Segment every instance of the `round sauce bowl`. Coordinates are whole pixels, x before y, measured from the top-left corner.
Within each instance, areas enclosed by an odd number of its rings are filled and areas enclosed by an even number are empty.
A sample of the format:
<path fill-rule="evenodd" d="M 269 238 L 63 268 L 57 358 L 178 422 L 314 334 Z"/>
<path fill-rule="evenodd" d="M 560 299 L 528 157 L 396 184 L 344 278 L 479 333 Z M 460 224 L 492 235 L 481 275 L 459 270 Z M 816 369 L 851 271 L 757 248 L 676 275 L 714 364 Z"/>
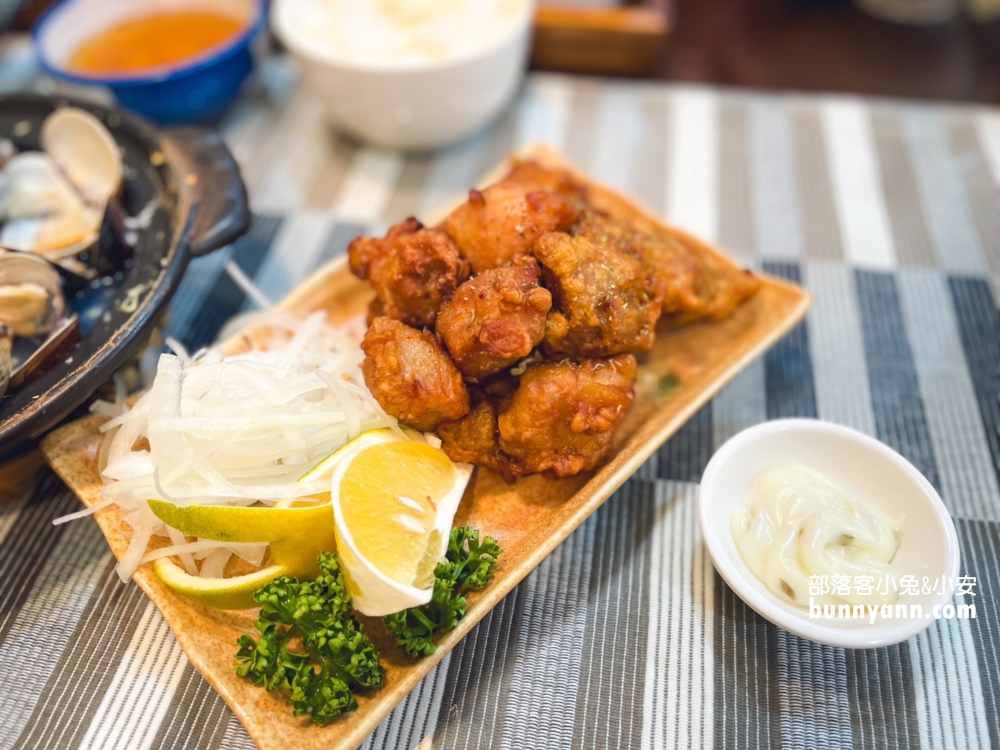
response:
<path fill-rule="evenodd" d="M 849 428 L 816 420 L 792 419 L 767 422 L 738 433 L 718 450 L 706 468 L 699 489 L 699 521 L 703 537 L 720 576 L 751 608 L 773 623 L 797 635 L 824 644 L 848 648 L 874 648 L 901 642 L 929 627 L 937 616 L 948 617 L 959 572 L 960 554 L 955 526 L 937 491 L 911 463 L 883 443 Z M 890 567 L 897 576 L 914 576 L 920 590 L 905 590 L 892 607 L 892 618 L 873 617 L 828 617 L 820 608 L 798 607 L 776 596 L 753 574 L 738 552 L 730 519 L 752 483 L 764 471 L 782 463 L 800 463 L 824 475 L 853 498 L 900 520 L 900 543 Z"/>
<path fill-rule="evenodd" d="M 232 101 L 254 66 L 250 48 L 254 38 L 267 22 L 267 0 L 153 0 L 142 3 L 140 11 L 135 0 L 65 0 L 48 11 L 36 24 L 33 32 L 35 47 L 43 69 L 53 77 L 78 84 L 108 87 L 122 105 L 160 124 L 204 122 L 219 116 Z M 71 56 L 86 41 L 124 21 L 152 14 L 180 11 L 214 11 L 241 20 L 241 31 L 225 41 L 198 54 L 173 63 L 123 74 L 93 74 L 74 71 L 69 65 Z"/>

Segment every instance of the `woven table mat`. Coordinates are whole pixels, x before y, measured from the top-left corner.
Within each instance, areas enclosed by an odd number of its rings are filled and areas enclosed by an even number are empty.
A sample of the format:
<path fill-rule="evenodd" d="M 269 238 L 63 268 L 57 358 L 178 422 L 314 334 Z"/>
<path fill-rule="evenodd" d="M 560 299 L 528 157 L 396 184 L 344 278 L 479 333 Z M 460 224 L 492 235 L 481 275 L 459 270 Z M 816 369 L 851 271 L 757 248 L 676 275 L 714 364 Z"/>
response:
<path fill-rule="evenodd" d="M 636 196 L 683 227 L 721 244 L 741 262 L 802 283 L 816 298 L 807 320 L 691 419 L 629 482 L 492 612 L 386 720 L 365 748 L 411 748 L 428 737 L 436 748 L 1000 748 L 1000 434 L 1000 320 L 995 299 L 1000 265 L 1000 113 L 989 109 L 834 97 L 785 96 L 533 74 L 512 110 L 488 130 L 446 151 L 410 156 L 368 148 L 337 137 L 324 122 L 319 103 L 297 85 L 283 60 L 271 60 L 254 88 L 220 126 L 243 169 L 256 214 L 250 233 L 236 244 L 193 263 L 172 305 L 168 332 L 192 348 L 211 343 L 223 322 L 250 305 L 222 268 L 232 258 L 275 300 L 318 265 L 344 251 L 349 239 L 461 195 L 483 171 L 519 145 L 544 140 L 597 179 Z M 892 648 L 853 652 L 807 642 L 764 621 L 735 596 L 714 570 L 696 529 L 696 484 L 712 452 L 736 432 L 770 418 L 817 417 L 871 433 L 909 458 L 938 489 L 957 523 L 964 575 L 975 576 L 976 619 L 937 620 L 921 635 Z M 0 508 L 0 748 L 251 748 L 250 740 L 230 711 L 187 661 L 159 614 L 134 586 L 119 583 L 105 542 L 91 519 L 53 528 L 51 519 L 78 508 L 75 498 L 49 473 L 31 496 Z M 47 87 L 16 58 L 24 86 Z"/>

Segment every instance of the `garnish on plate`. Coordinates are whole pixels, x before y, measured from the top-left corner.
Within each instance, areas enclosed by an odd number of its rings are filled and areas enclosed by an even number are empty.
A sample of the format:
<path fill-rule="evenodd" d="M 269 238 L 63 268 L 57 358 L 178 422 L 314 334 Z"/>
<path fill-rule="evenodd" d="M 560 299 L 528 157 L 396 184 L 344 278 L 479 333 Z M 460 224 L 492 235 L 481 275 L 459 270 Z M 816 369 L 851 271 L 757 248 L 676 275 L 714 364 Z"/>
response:
<path fill-rule="evenodd" d="M 132 531 L 130 546 L 118 564 L 119 577 L 126 581 L 140 564 L 162 559 L 156 570 L 173 589 L 213 607 L 254 606 L 250 594 L 267 580 L 247 581 L 235 602 L 228 594 L 236 582 L 223 576 L 233 554 L 258 567 L 268 550 L 275 565 L 270 578 L 286 574 L 309 578 L 317 575 L 316 554 L 334 549 L 332 511 L 328 500 L 335 453 L 364 431 L 382 427 L 407 440 L 393 419 L 385 415 L 365 386 L 360 371 L 360 330 L 330 326 L 321 311 L 305 319 L 269 310 L 255 316 L 254 349 L 236 355 L 216 346 L 190 356 L 174 342 L 176 354 L 161 354 L 152 388 L 133 405 L 97 403 L 93 409 L 112 418 L 100 428 L 106 435 L 98 460 L 105 484 L 101 502 L 65 520 L 116 505 Z M 326 503 L 324 534 L 306 508 Z M 286 542 L 267 550 L 267 543 Z M 181 565 L 165 561 L 174 557 Z"/>
<path fill-rule="evenodd" d="M 239 637 L 235 673 L 270 691 L 283 688 L 291 692 L 289 697 L 295 716 L 310 715 L 314 723 L 321 724 L 357 707 L 354 690 L 382 687 L 384 676 L 377 651 L 364 634 L 361 625 L 351 613 L 351 596 L 347 589 L 345 578 L 335 555 L 326 552 L 317 559 L 322 574 L 314 581 L 301 582 L 284 577 L 277 578 L 253 595 L 261 610 L 255 625 L 261 635 L 256 642 L 249 634 Z"/>
<path fill-rule="evenodd" d="M 419 433 L 411 433 L 415 439 L 401 440 L 387 428 L 364 433 L 343 449 L 343 455 L 333 472 L 330 487 L 335 523 L 337 549 L 346 573 L 356 609 L 365 615 L 377 617 L 430 602 L 435 568 L 446 553 L 452 522 L 471 475 L 472 466 L 453 463 L 437 445 L 426 442 Z"/>
<path fill-rule="evenodd" d="M 423 605 L 385 616 L 383 622 L 389 631 L 398 637 L 396 645 L 413 657 L 432 654 L 437 650 L 433 638 L 435 634 L 453 630 L 466 613 L 467 603 L 464 593 L 482 589 L 490 579 L 493 569 L 502 550 L 494 539 L 486 536 L 480 543 L 478 531 L 465 526 L 451 530 L 445 562 L 440 563 L 434 571 L 435 579 L 431 601 Z"/>

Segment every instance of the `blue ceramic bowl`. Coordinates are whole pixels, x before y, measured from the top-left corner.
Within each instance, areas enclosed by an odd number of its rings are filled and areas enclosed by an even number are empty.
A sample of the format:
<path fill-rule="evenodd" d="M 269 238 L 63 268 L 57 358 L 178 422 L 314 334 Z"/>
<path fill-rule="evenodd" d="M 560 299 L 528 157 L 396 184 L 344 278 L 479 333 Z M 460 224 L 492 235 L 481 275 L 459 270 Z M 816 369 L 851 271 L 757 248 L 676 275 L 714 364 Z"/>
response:
<path fill-rule="evenodd" d="M 137 16 L 135 0 L 63 0 L 41 17 L 33 29 L 35 49 L 43 69 L 55 78 L 79 84 L 104 86 L 110 89 L 121 105 L 162 125 L 203 122 L 218 117 L 233 100 L 254 66 L 250 46 L 255 37 L 267 23 L 267 0 L 204 0 L 200 2 L 178 3 L 146 2 L 145 12 L 189 7 L 201 10 L 217 8 L 221 11 L 240 15 L 244 20 L 243 32 L 203 54 L 174 64 L 127 76 L 90 76 L 71 72 L 66 69 L 67 60 L 82 42 L 119 21 Z"/>

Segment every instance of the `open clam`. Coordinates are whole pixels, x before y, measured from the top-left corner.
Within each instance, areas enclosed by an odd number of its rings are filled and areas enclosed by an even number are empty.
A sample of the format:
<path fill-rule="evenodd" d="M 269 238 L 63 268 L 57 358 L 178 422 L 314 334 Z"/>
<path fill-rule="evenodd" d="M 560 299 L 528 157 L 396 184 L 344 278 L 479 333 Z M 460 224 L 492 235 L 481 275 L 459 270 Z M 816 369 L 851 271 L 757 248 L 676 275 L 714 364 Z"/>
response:
<path fill-rule="evenodd" d="M 4 163 L 0 178 L 0 246 L 41 255 L 54 261 L 72 257 L 88 249 L 98 241 L 107 206 L 121 190 L 123 170 L 120 152 L 111 135 L 98 119 L 81 109 L 67 107 L 56 110 L 43 123 L 40 135 L 41 151 L 25 152 L 13 156 Z"/>
<path fill-rule="evenodd" d="M 17 387 L 37 373 L 43 372 L 50 362 L 69 351 L 80 336 L 79 317 L 75 314 L 67 315 L 68 311 L 62 288 L 62 272 L 55 266 L 37 255 L 26 253 L 0 250 L 0 396 L 10 387 Z"/>
<path fill-rule="evenodd" d="M 4 252 L 0 254 L 0 325 L 5 326 L 17 336 L 30 337 L 50 333 L 65 316 L 66 307 L 60 275 L 53 266 L 41 258 L 27 254 Z"/>

